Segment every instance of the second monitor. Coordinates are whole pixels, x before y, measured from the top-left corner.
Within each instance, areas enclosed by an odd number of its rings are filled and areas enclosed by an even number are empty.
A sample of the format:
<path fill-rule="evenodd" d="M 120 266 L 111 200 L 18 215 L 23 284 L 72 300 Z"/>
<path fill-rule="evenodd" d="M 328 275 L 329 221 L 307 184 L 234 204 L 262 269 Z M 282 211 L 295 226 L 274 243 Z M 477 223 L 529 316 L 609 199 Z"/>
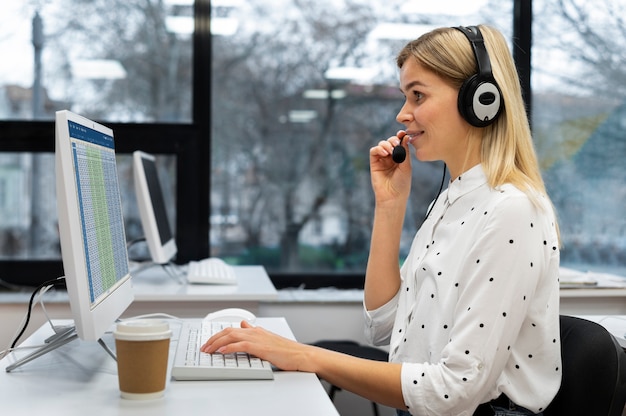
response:
<path fill-rule="evenodd" d="M 172 260 L 177 252 L 175 239 L 170 227 L 164 198 L 157 171 L 155 156 L 141 151 L 134 151 L 133 156 L 133 170 L 134 182 L 141 221 L 149 251 L 153 262 L 159 264 L 166 264 Z"/>
<path fill-rule="evenodd" d="M 141 151 L 134 151 L 133 156 L 133 169 L 135 186 L 141 221 L 145 236 L 153 263 L 162 265 L 169 274 L 177 279 L 181 277 L 176 267 L 170 263 L 178 251 L 174 237 L 169 224 L 166 207 L 155 161 L 155 156 Z M 209 257 L 198 261 L 189 262 L 184 273 L 187 283 L 206 284 L 222 284 L 231 285 L 238 284 L 234 268 L 221 259 Z M 167 266 L 173 266 L 173 271 Z"/>

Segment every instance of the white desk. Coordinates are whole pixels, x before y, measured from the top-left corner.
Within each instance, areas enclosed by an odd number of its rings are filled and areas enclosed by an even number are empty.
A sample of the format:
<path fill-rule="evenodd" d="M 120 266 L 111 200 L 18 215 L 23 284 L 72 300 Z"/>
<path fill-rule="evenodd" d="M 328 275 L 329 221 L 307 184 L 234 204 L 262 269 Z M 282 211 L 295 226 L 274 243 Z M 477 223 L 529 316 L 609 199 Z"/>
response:
<path fill-rule="evenodd" d="M 563 314 L 578 315 L 626 315 L 626 278 L 618 275 L 607 274 L 588 272 L 581 272 L 565 268 L 561 268 L 561 284 L 571 288 L 562 288 L 560 291 L 560 311 Z M 580 285 L 568 285 L 568 282 L 582 282 L 592 282 L 594 286 Z"/>
<path fill-rule="evenodd" d="M 258 315 L 259 305 L 261 301 L 272 301 L 278 298 L 278 294 L 263 266 L 234 266 L 238 281 L 237 285 L 220 286 L 214 285 L 191 285 L 178 283 L 159 266 L 154 266 L 133 274 L 133 283 L 135 291 L 135 300 L 122 316 L 127 317 L 160 312 L 183 318 L 194 318 L 201 317 L 212 311 L 228 307 L 238 307 L 247 309 Z M 0 351 L 8 344 L 26 313 L 28 302 L 34 288 L 26 288 L 19 292 L 0 292 L 0 315 L 4 324 L 0 329 Z M 46 309 L 52 319 L 70 319 L 71 315 L 67 293 L 63 291 L 54 291 L 46 294 L 44 298 Z M 37 308 L 33 317 L 33 329 L 42 324 L 45 320 L 41 310 Z"/>
<path fill-rule="evenodd" d="M 339 416 L 322 385 L 314 374 L 276 371 L 274 380 L 248 381 L 182 381 L 168 380 L 164 397 L 159 399 L 146 401 L 133 401 L 122 399 L 119 393 L 116 364 L 110 356 L 95 342 L 74 341 L 7 374 L 4 369 L 15 360 L 15 356 L 24 356 L 26 351 L 14 352 L 0 361 L 0 401 L 3 415 L 31 415 L 97 416 L 101 415 L 164 416 L 191 415 L 258 416 L 268 415 L 277 416 Z M 275 332 L 294 338 L 284 318 L 258 318 L 257 323 Z M 46 325 L 35 332 L 24 344 L 37 345 L 51 333 L 50 327 Z M 170 351 L 170 365 L 172 360 L 180 325 L 172 321 L 174 336 Z M 104 340 L 109 346 L 114 347 L 112 336 L 107 335 Z"/>
<path fill-rule="evenodd" d="M 588 289 L 560 289 L 560 310 L 561 314 L 577 315 L 626 315 L 626 289 L 622 288 L 592 288 Z"/>
<path fill-rule="evenodd" d="M 259 304 L 263 301 L 272 301 L 278 298 L 278 294 L 263 266 L 234 266 L 238 281 L 238 285 L 195 285 L 181 284 L 168 275 L 160 266 L 154 266 L 133 274 L 133 281 L 135 300 L 122 315 L 127 318 L 140 315 L 156 313 L 166 313 L 182 318 L 196 318 L 205 316 L 209 312 L 229 307 L 241 307 L 259 315 Z M 33 288 L 26 288 L 19 292 L 0 292 L 0 314 L 2 321 L 0 328 L 0 351 L 9 345 L 26 313 L 28 304 Z M 47 293 L 44 298 L 46 309 L 51 319 L 71 319 L 71 314 L 67 292 L 58 290 Z M 31 327 L 36 328 L 47 320 L 40 308 L 35 308 L 31 321 Z M 32 329 L 25 332 L 25 337 L 31 333 Z"/>
<path fill-rule="evenodd" d="M 278 294 L 263 266 L 234 266 L 238 285 L 214 285 L 182 284 L 176 281 L 161 268 L 156 266 L 141 271 L 133 275 L 133 286 L 136 299 L 123 316 L 133 316 L 147 313 L 162 312 L 167 313 L 180 317 L 201 317 L 212 311 L 228 307 L 239 307 L 247 309 L 256 314 L 260 301 L 273 301 L 278 298 Z"/>

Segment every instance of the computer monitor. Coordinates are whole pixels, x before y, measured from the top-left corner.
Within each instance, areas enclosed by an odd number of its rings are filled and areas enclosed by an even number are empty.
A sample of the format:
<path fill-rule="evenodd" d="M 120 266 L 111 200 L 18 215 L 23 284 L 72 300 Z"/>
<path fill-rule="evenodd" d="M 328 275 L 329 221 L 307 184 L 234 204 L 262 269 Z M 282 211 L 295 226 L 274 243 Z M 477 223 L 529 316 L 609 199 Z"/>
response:
<path fill-rule="evenodd" d="M 59 230 L 64 271 L 70 306 L 77 334 L 82 340 L 97 340 L 108 330 L 134 299 L 131 281 L 116 163 L 113 133 L 111 129 L 68 111 L 58 111 L 56 115 L 56 146 L 55 150 L 57 203 L 59 222 Z"/>
<path fill-rule="evenodd" d="M 112 326 L 134 299 L 130 273 L 116 163 L 113 130 L 66 110 L 56 112 L 55 167 L 58 220 L 62 259 L 69 302 L 74 325 L 63 328 L 55 328 L 56 334 L 42 347 L 7 367 L 8 372 L 78 337 L 86 341 L 99 341 L 108 352 L 113 355 L 101 338 Z"/>
<path fill-rule="evenodd" d="M 167 211 L 155 161 L 155 156 L 141 151 L 134 151 L 133 156 L 133 169 L 134 183 L 140 217 L 146 240 L 152 260 L 155 264 L 165 264 L 170 262 L 178 252 L 174 236 L 171 230 L 168 218 Z"/>

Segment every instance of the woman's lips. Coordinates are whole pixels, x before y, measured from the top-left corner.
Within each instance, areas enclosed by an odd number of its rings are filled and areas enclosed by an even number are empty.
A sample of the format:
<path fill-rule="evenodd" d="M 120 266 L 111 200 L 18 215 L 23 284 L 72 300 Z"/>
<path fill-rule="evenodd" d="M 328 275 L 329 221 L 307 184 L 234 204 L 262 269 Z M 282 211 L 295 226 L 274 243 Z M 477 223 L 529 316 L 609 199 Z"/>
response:
<path fill-rule="evenodd" d="M 420 136 L 423 134 L 423 131 L 416 132 L 414 131 L 407 131 L 406 137 L 407 136 L 408 138 L 410 143 L 414 141 Z"/>

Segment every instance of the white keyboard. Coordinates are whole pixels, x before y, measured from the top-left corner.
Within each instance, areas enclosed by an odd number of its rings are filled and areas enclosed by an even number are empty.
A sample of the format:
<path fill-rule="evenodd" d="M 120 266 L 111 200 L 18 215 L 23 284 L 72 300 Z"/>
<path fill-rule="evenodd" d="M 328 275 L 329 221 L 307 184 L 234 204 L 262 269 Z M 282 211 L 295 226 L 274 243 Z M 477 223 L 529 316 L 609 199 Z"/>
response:
<path fill-rule="evenodd" d="M 243 352 L 230 354 L 208 354 L 201 352 L 200 348 L 211 335 L 228 326 L 240 327 L 238 323 L 228 322 L 214 322 L 204 320 L 200 321 L 184 321 L 182 326 L 171 373 L 173 378 L 177 380 L 249 380 L 274 379 L 272 368 L 270 363 Z"/>
<path fill-rule="evenodd" d="M 237 285 L 237 280 L 236 275 L 233 267 L 222 260 L 218 258 L 208 258 L 197 261 L 193 261 L 189 262 L 187 272 L 187 279 L 189 283 L 208 284 L 216 284 Z"/>

